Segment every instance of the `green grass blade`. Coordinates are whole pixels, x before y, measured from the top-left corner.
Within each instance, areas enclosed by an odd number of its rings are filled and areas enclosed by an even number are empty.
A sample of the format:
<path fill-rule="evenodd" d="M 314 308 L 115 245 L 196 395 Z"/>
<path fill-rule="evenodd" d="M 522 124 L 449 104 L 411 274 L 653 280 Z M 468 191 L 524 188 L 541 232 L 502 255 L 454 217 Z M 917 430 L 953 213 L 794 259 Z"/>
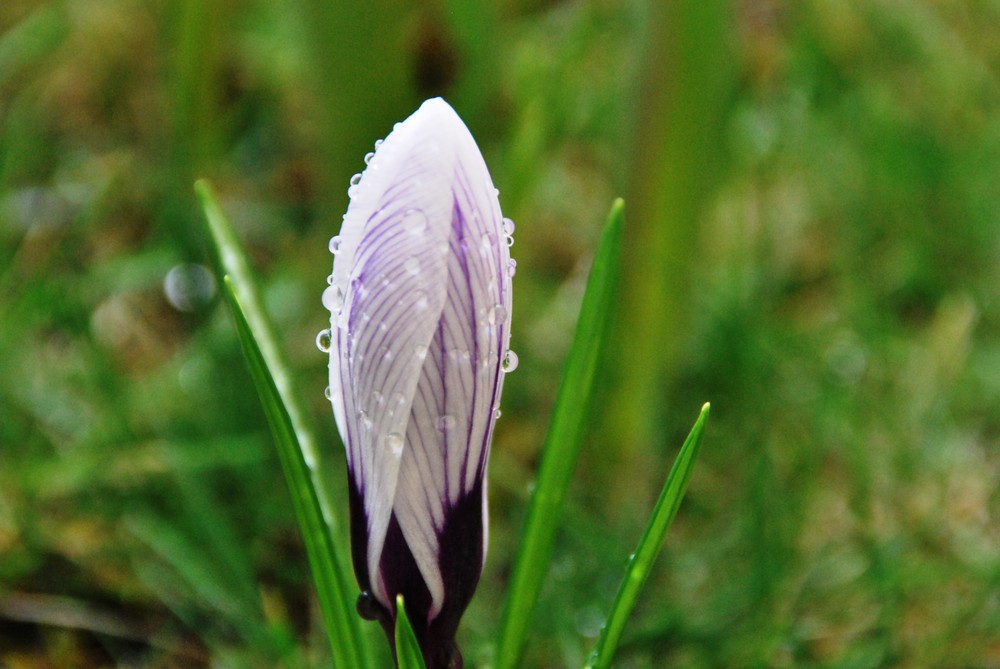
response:
<path fill-rule="evenodd" d="M 234 289 L 272 376 L 282 401 L 287 410 L 299 443 L 309 461 L 318 461 L 317 439 L 294 385 L 292 376 L 273 326 L 262 305 L 253 275 L 241 246 L 223 213 L 207 181 L 199 180 L 195 185 L 214 242 L 222 272 L 232 277 Z M 329 496 L 319 481 L 315 481 L 326 520 L 331 526 L 335 528 L 335 517 L 328 502 Z"/>
<path fill-rule="evenodd" d="M 397 614 L 395 632 L 395 641 L 398 669 L 426 669 L 421 650 L 406 613 L 402 595 L 397 595 L 396 602 Z"/>
<path fill-rule="evenodd" d="M 706 403 L 685 441 L 673 465 L 653 511 L 648 525 L 635 551 L 631 557 L 609 615 L 585 669 L 604 669 L 609 666 L 626 624 L 663 544 L 667 532 L 677 512 L 686 489 L 699 451 L 710 406 Z"/>
<path fill-rule="evenodd" d="M 249 323 L 232 278 L 226 275 L 224 293 L 234 317 L 239 338 L 278 450 L 280 460 L 290 490 L 296 517 L 302 532 L 326 627 L 330 639 L 335 667 L 345 669 L 364 666 L 364 648 L 343 561 L 339 560 L 332 536 L 327 530 L 308 464 L 299 445 L 292 422 Z"/>
<path fill-rule="evenodd" d="M 236 319 L 238 333 L 278 448 L 300 527 L 303 535 L 336 665 L 343 668 L 370 667 L 370 659 L 363 643 L 360 623 L 354 612 L 354 582 L 347 569 L 350 563 L 344 543 L 335 539 L 335 519 L 320 477 L 306 464 L 319 462 L 316 437 L 294 387 L 291 373 L 282 353 L 273 327 L 263 307 L 245 255 L 206 181 L 199 181 L 196 185 L 221 268 L 227 275 L 225 294 Z"/>
<path fill-rule="evenodd" d="M 618 274 L 624 204 L 619 198 L 613 205 L 591 269 L 576 329 L 546 438 L 534 493 L 531 500 L 503 613 L 496 657 L 496 669 L 513 669 L 517 666 L 534 607 L 551 559 L 555 535 L 569 483 L 577 462 L 594 381 Z"/>

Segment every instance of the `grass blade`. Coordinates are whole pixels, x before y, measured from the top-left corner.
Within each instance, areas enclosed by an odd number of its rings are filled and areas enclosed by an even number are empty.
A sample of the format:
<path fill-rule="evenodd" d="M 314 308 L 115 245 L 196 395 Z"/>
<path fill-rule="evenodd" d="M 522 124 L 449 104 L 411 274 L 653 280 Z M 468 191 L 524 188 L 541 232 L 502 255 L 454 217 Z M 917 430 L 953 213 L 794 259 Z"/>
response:
<path fill-rule="evenodd" d="M 278 344 L 274 329 L 263 308 L 245 255 L 206 182 L 200 180 L 196 186 L 214 242 L 219 264 L 226 275 L 224 294 L 232 310 L 241 344 L 277 446 L 300 528 L 302 532 L 336 666 L 346 669 L 365 668 L 371 664 L 363 642 L 360 623 L 354 611 L 354 580 L 346 569 L 349 562 L 344 544 L 335 539 L 335 521 L 320 479 L 308 464 L 318 462 L 315 433 L 306 419 L 306 414 L 294 388 L 290 371 Z"/>
<path fill-rule="evenodd" d="M 231 277 L 226 274 L 224 293 L 234 316 L 240 341 L 277 447 L 280 461 L 288 483 L 297 520 L 302 532 L 326 627 L 330 639 L 335 667 L 345 669 L 364 666 L 363 644 L 343 561 L 339 560 L 332 536 L 325 525 L 308 464 L 300 447 L 290 418 L 249 323 Z"/>
<path fill-rule="evenodd" d="M 496 669 L 513 669 L 517 666 L 533 610 L 551 559 L 555 535 L 569 483 L 577 462 L 593 386 L 619 269 L 619 253 L 625 204 L 619 198 L 613 205 L 592 266 L 576 329 L 547 434 L 535 489 L 530 504 L 503 612 L 496 656 Z"/>
<path fill-rule="evenodd" d="M 235 291 L 277 388 L 280 397 L 287 411 L 299 443 L 309 461 L 318 461 L 317 440 L 294 386 L 293 379 L 273 326 L 262 305 L 253 275 L 241 246 L 223 213 L 207 181 L 199 180 L 194 187 L 200 199 L 223 273 L 231 276 Z M 329 498 L 320 481 L 315 481 L 327 523 L 335 528 L 335 517 L 328 502 Z"/>
<path fill-rule="evenodd" d="M 395 641 L 398 669 L 426 669 L 421 650 L 406 613 L 402 595 L 397 595 L 396 602 L 397 616 L 395 630 Z"/>
<path fill-rule="evenodd" d="M 704 428 L 709 413 L 710 405 L 706 403 L 685 441 L 672 467 L 653 511 L 648 525 L 629 563 L 609 615 L 585 669 L 605 669 L 609 666 L 626 624 L 663 544 L 667 532 L 677 512 L 683 497 L 701 445 Z"/>

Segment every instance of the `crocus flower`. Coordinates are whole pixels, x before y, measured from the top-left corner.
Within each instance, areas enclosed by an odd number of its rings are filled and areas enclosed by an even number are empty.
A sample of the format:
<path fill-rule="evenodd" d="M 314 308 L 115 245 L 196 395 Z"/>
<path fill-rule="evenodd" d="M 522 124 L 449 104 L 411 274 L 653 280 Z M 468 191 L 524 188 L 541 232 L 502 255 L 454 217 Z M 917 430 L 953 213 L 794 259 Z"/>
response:
<path fill-rule="evenodd" d="M 496 191 L 476 142 L 454 110 L 439 97 L 425 102 L 366 157 L 367 169 L 351 181 L 350 204 L 339 235 L 331 240 L 334 268 L 322 301 L 331 310 L 329 396 L 347 454 L 353 563 L 362 593 L 357 607 L 363 616 L 380 621 L 392 642 L 396 595 L 401 593 L 429 669 L 462 667 L 462 659 L 454 641 L 457 626 L 478 582 L 486 555 L 487 531 L 486 466 L 505 373 L 517 363 L 509 349 L 512 261 L 508 252 L 514 225 L 502 216 Z"/>

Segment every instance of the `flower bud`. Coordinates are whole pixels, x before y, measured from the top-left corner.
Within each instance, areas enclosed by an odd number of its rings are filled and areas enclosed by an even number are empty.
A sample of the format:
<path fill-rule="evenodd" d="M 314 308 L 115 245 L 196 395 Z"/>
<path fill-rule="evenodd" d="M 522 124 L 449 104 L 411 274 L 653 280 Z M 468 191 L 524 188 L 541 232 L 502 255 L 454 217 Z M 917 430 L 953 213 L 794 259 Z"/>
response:
<path fill-rule="evenodd" d="M 362 591 L 358 612 L 380 621 L 392 640 L 396 595 L 401 593 L 429 669 L 463 666 L 454 639 L 458 624 L 478 582 L 486 554 L 487 532 L 486 467 L 505 372 L 517 358 L 508 350 L 511 312 L 511 222 L 502 218 L 496 190 L 474 139 L 453 109 L 439 97 L 425 102 L 366 157 L 367 169 L 352 180 L 350 204 L 339 235 L 331 240 L 333 271 L 322 301 L 332 313 L 329 335 L 330 400 L 347 455 L 353 563 Z"/>

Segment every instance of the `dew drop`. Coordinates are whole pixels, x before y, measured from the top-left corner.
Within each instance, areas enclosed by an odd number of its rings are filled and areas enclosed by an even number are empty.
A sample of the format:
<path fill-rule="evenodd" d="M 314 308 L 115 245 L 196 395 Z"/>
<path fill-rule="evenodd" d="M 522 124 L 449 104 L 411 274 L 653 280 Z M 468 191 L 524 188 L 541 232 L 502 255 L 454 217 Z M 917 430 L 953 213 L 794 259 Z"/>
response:
<path fill-rule="evenodd" d="M 512 235 L 507 235 L 505 239 L 506 242 L 508 247 L 512 247 L 514 243 L 514 239 Z"/>
<path fill-rule="evenodd" d="M 428 347 L 423 345 L 416 345 L 414 351 L 415 357 L 419 360 L 423 360 L 426 358 L 428 351 Z"/>
<path fill-rule="evenodd" d="M 374 146 L 374 147 L 377 151 L 382 144 L 384 143 L 384 139 L 379 139 L 375 141 Z"/>
<path fill-rule="evenodd" d="M 325 308 L 332 314 L 339 314 L 344 305 L 344 293 L 340 290 L 340 286 L 327 286 L 323 293 L 322 301 Z"/>
<path fill-rule="evenodd" d="M 511 277 L 515 276 L 517 263 L 515 259 L 511 258 L 508 263 L 508 276 Z"/>
<path fill-rule="evenodd" d="M 502 324 L 507 318 L 507 309 L 501 304 L 497 304 L 489 310 L 487 318 L 490 325 Z"/>
<path fill-rule="evenodd" d="M 513 220 L 509 218 L 503 218 L 502 225 L 502 229 L 505 235 L 510 236 L 514 234 L 515 228 L 515 224 Z"/>
<path fill-rule="evenodd" d="M 372 391 L 372 398 L 376 405 L 384 405 L 385 401 L 383 394 L 379 391 L 375 390 L 376 391 Z"/>
<path fill-rule="evenodd" d="M 384 610 L 370 591 L 362 591 L 358 597 L 356 605 L 356 609 L 360 617 L 365 620 L 371 621 L 375 621 L 379 619 L 380 612 Z"/>
<path fill-rule="evenodd" d="M 356 186 L 360 183 L 362 176 L 360 173 L 356 173 L 351 177 L 350 181 L 350 185 L 352 186 Z"/>
<path fill-rule="evenodd" d="M 416 209 L 410 209 L 405 212 L 402 222 L 403 229 L 413 235 L 420 235 L 426 230 L 428 223 L 427 217 L 422 210 Z"/>
<path fill-rule="evenodd" d="M 332 398 L 332 390 L 330 386 L 327 386 L 324 391 L 324 395 L 327 400 L 331 400 Z"/>
<path fill-rule="evenodd" d="M 364 157 L 364 161 L 366 165 L 370 164 L 371 161 L 374 156 L 374 152 L 368 152 Z"/>
<path fill-rule="evenodd" d="M 409 256 L 404 263 L 404 269 L 410 274 L 416 276 L 420 271 L 420 263 L 418 259 L 414 256 Z"/>
<path fill-rule="evenodd" d="M 519 359 L 516 353 L 512 350 L 508 350 L 505 355 L 502 362 L 501 367 L 504 372 L 507 373 L 513 372 L 517 367 L 519 363 Z"/>
<path fill-rule="evenodd" d="M 332 285 L 334 280 L 333 274 L 329 274 L 326 280 L 326 281 L 328 285 Z"/>
<path fill-rule="evenodd" d="M 442 414 L 437 421 L 437 429 L 441 432 L 446 432 L 452 430 L 455 426 L 457 421 L 454 416 L 447 414 Z"/>
<path fill-rule="evenodd" d="M 330 351 L 332 339 L 332 334 L 330 329 L 324 329 L 319 332 L 316 337 L 316 345 L 319 350 L 327 354 Z"/>
<path fill-rule="evenodd" d="M 499 189 L 495 188 L 493 190 L 495 196 L 499 196 L 500 192 Z"/>
<path fill-rule="evenodd" d="M 494 420 L 498 420 L 501 416 L 502 412 L 500 408 L 496 408 L 493 413 L 493 416 Z"/>
<path fill-rule="evenodd" d="M 424 310 L 428 308 L 429 304 L 428 299 L 425 292 L 417 290 L 414 294 L 414 301 L 415 305 L 418 310 Z"/>
<path fill-rule="evenodd" d="M 329 241 L 329 251 L 335 255 L 339 253 L 341 246 L 341 237 L 338 235 L 334 235 Z"/>
<path fill-rule="evenodd" d="M 358 187 L 354 185 L 352 185 L 348 188 L 347 193 L 350 199 L 355 197 L 357 193 Z"/>
<path fill-rule="evenodd" d="M 344 302 L 343 293 L 338 285 L 329 285 L 324 291 L 322 295 L 322 303 L 325 308 L 332 313 L 340 313 Z"/>
<path fill-rule="evenodd" d="M 402 435 L 398 433 L 388 433 L 385 438 L 385 443 L 391 450 L 394 457 L 399 458 L 401 457 L 403 453 L 404 439 Z"/>
<path fill-rule="evenodd" d="M 359 411 L 359 415 L 363 429 L 370 430 L 373 424 L 373 421 L 367 412 L 363 410 Z"/>

